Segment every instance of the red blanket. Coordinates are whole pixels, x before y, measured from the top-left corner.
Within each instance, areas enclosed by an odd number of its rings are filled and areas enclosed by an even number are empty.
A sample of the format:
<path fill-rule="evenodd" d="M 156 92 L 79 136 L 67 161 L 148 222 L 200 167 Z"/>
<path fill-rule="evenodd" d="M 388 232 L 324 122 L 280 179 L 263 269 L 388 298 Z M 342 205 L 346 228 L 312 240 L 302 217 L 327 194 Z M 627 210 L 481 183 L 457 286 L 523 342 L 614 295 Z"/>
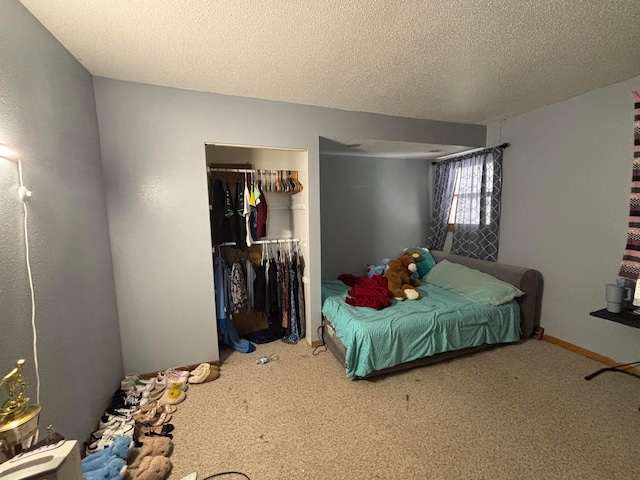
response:
<path fill-rule="evenodd" d="M 360 277 L 350 274 L 342 274 L 337 278 L 347 285 L 352 287 L 348 292 L 346 303 L 350 305 L 364 307 L 370 307 L 379 310 L 388 306 L 391 304 L 389 296 L 387 278 L 381 275 L 375 275 L 370 278 L 364 277 Z"/>

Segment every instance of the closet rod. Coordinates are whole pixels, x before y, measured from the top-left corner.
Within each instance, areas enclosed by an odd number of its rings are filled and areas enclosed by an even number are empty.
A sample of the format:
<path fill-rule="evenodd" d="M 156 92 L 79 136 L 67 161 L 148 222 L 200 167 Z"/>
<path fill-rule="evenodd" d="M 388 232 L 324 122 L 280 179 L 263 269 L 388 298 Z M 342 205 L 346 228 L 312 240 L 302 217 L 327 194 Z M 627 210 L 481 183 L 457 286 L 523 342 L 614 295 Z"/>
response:
<path fill-rule="evenodd" d="M 252 244 L 267 244 L 286 243 L 290 242 L 297 243 L 301 242 L 301 240 L 296 238 L 284 238 L 280 239 L 274 239 L 264 240 L 252 241 Z M 237 246 L 236 242 L 225 242 L 225 243 L 215 245 L 213 246 Z"/>
<path fill-rule="evenodd" d="M 218 168 L 208 167 L 208 169 L 211 173 L 212 171 L 219 172 L 246 173 L 266 172 L 275 171 L 286 171 L 297 172 L 297 170 L 290 170 L 268 169 L 246 169 L 224 168 Z"/>

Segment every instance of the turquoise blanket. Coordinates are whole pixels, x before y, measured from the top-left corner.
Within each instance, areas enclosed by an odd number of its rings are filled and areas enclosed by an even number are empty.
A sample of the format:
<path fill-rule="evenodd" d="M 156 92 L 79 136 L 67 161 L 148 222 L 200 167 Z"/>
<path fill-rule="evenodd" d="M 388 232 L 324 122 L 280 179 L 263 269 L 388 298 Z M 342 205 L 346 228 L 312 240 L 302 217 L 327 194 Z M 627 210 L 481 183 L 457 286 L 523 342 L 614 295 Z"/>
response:
<path fill-rule="evenodd" d="M 488 306 L 470 301 L 458 294 L 427 283 L 420 285 L 421 300 L 392 301 L 390 306 L 378 311 L 367 307 L 354 307 L 344 302 L 350 287 L 338 280 L 322 282 L 322 312 L 333 325 L 338 336 L 346 348 L 347 376 L 364 376 L 374 371 L 435 354 L 480 345 L 519 341 L 520 309 L 515 300 L 499 306 Z"/>

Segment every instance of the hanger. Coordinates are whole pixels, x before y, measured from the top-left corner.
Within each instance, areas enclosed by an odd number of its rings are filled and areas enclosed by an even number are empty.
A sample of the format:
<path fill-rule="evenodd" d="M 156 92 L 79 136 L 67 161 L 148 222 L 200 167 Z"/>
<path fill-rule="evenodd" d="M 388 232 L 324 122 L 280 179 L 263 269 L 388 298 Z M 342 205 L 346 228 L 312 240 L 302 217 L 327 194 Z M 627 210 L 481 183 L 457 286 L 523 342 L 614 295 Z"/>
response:
<path fill-rule="evenodd" d="M 299 171 L 295 170 L 293 172 L 293 179 L 296 186 L 296 192 L 298 193 L 302 191 L 303 190 L 303 186 L 302 185 L 298 180 L 298 172 Z"/>

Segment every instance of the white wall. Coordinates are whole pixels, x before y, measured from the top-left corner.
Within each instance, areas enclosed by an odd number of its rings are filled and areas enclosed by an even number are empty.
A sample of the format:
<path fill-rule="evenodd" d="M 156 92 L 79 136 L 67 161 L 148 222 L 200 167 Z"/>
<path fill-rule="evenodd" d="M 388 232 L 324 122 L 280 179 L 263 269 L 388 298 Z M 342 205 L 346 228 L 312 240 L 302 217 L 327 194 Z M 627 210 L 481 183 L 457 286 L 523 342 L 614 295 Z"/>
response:
<path fill-rule="evenodd" d="M 107 219 L 101 169 L 98 132 L 92 77 L 17 0 L 2 0 L 0 7 L 0 142 L 13 147 L 23 159 L 23 181 L 34 193 L 28 203 L 30 255 L 35 291 L 38 356 L 40 364 L 42 411 L 39 424 L 43 433 L 49 424 L 66 437 L 84 441 L 107 405 L 123 374 Z M 18 359 L 26 358 L 27 397 L 36 402 L 36 379 L 32 352 L 31 301 L 25 258 L 22 205 L 18 197 L 18 169 L 16 164 L 0 159 L 0 378 L 10 371 Z"/>
<path fill-rule="evenodd" d="M 640 330 L 591 316 L 588 313 L 605 307 L 604 292 L 606 283 L 615 282 L 626 241 L 633 153 L 633 107 L 632 90 L 640 88 L 640 76 L 491 125 L 488 129 L 487 145 L 510 142 L 512 147 L 505 149 L 500 247 L 499 261 L 538 268 L 542 273 L 545 282 L 541 323 L 547 334 L 622 362 L 636 361 L 640 356 Z"/>
<path fill-rule="evenodd" d="M 360 138 L 456 145 L 483 145 L 486 138 L 486 127 L 395 117 L 196 92 L 98 78 L 94 79 L 119 315 L 121 324 L 129 333 L 121 337 L 125 370 L 147 371 L 217 359 L 218 355 L 205 163 L 205 143 L 215 143 L 304 149 L 308 151 L 309 248 L 306 272 L 310 279 L 310 315 L 307 321 L 308 341 L 315 339 L 320 322 L 321 276 L 319 162 L 319 136 Z"/>

